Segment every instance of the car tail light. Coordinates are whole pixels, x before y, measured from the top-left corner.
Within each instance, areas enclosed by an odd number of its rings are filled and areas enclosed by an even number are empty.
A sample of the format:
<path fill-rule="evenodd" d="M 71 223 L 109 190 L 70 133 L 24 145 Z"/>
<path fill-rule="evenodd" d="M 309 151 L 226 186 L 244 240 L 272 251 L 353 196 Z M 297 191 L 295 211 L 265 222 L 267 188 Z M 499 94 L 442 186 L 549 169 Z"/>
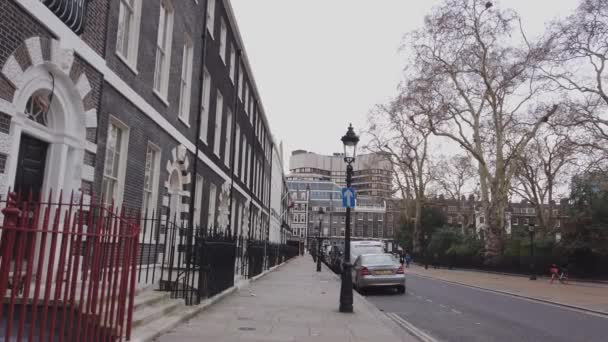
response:
<path fill-rule="evenodd" d="M 362 276 L 372 275 L 371 274 L 371 273 L 368 268 L 364 267 L 360 270 L 361 277 Z"/>
<path fill-rule="evenodd" d="M 396 273 L 399 274 L 404 274 L 404 268 L 402 264 L 398 269 Z"/>

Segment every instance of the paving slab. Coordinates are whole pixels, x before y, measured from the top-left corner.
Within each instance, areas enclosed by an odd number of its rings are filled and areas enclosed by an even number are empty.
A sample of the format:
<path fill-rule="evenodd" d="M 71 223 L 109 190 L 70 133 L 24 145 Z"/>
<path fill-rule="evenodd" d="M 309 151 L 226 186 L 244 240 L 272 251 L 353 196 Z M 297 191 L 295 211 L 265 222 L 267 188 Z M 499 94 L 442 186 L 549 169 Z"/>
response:
<path fill-rule="evenodd" d="M 157 341 L 243 341 L 251 342 L 256 341 L 392 341 L 410 342 L 417 340 L 397 326 L 373 305 L 355 292 L 354 297 L 354 314 L 338 313 L 340 284 L 339 278 L 325 267 L 318 274 L 309 255 L 296 258 L 280 268 L 257 281 L 253 282 L 166 334 L 159 337 Z"/>

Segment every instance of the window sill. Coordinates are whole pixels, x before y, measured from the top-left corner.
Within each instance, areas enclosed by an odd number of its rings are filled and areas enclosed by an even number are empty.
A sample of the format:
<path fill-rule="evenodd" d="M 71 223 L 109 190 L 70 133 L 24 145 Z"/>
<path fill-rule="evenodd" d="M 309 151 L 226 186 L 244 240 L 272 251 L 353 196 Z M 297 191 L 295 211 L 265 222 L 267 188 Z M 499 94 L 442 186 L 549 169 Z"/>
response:
<path fill-rule="evenodd" d="M 166 97 L 161 94 L 155 89 L 153 89 L 153 92 L 155 96 L 165 104 L 165 106 L 169 107 L 169 103 L 166 98 Z"/>
<path fill-rule="evenodd" d="M 190 128 L 191 126 L 187 121 L 186 119 L 181 116 L 178 116 L 179 121 L 187 127 Z"/>
<path fill-rule="evenodd" d="M 122 62 L 136 75 L 138 75 L 138 71 L 135 65 L 129 61 L 126 57 L 123 56 L 120 52 L 116 51 L 116 53 L 115 53 L 118 58 Z"/>

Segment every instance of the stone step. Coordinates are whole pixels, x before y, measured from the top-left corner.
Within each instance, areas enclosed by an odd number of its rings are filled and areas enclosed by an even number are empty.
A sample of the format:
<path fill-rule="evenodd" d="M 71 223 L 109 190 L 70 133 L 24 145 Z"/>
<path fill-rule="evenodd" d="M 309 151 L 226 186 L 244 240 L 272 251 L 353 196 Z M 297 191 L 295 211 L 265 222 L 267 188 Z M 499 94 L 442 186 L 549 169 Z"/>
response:
<path fill-rule="evenodd" d="M 140 305 L 138 309 L 134 311 L 132 323 L 132 328 L 134 329 L 141 326 L 153 325 L 157 323 L 156 321 L 165 319 L 165 317 L 175 311 L 181 310 L 185 307 L 183 299 L 179 298 L 173 299 L 169 297 L 162 297 L 161 299 L 155 298 L 152 305 Z"/>
<path fill-rule="evenodd" d="M 148 290 L 142 292 L 135 297 L 134 302 L 134 306 L 133 311 L 136 312 L 142 309 L 147 306 L 155 305 L 160 302 L 164 300 L 169 299 L 170 293 L 168 292 L 164 292 L 153 290 Z"/>

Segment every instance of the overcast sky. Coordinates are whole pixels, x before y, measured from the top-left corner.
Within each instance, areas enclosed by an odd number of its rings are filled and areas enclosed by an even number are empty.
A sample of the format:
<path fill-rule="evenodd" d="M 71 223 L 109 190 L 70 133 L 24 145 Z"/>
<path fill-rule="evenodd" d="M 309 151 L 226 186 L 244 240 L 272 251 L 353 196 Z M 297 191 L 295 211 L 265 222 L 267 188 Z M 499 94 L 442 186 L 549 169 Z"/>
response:
<path fill-rule="evenodd" d="M 231 0 L 263 104 L 275 138 L 284 143 L 286 163 L 292 149 L 303 149 L 319 153 L 328 154 L 342 150 L 340 138 L 346 131 L 348 123 L 352 122 L 357 131 L 366 125 L 368 112 L 376 103 L 382 103 L 395 94 L 404 64 L 403 52 L 398 51 L 404 34 L 421 26 L 424 17 L 440 0 Z M 503 0 L 494 2 L 518 11 L 523 20 L 526 32 L 531 36 L 541 34 L 546 22 L 556 17 L 569 14 L 577 5 L 578 0 Z"/>

